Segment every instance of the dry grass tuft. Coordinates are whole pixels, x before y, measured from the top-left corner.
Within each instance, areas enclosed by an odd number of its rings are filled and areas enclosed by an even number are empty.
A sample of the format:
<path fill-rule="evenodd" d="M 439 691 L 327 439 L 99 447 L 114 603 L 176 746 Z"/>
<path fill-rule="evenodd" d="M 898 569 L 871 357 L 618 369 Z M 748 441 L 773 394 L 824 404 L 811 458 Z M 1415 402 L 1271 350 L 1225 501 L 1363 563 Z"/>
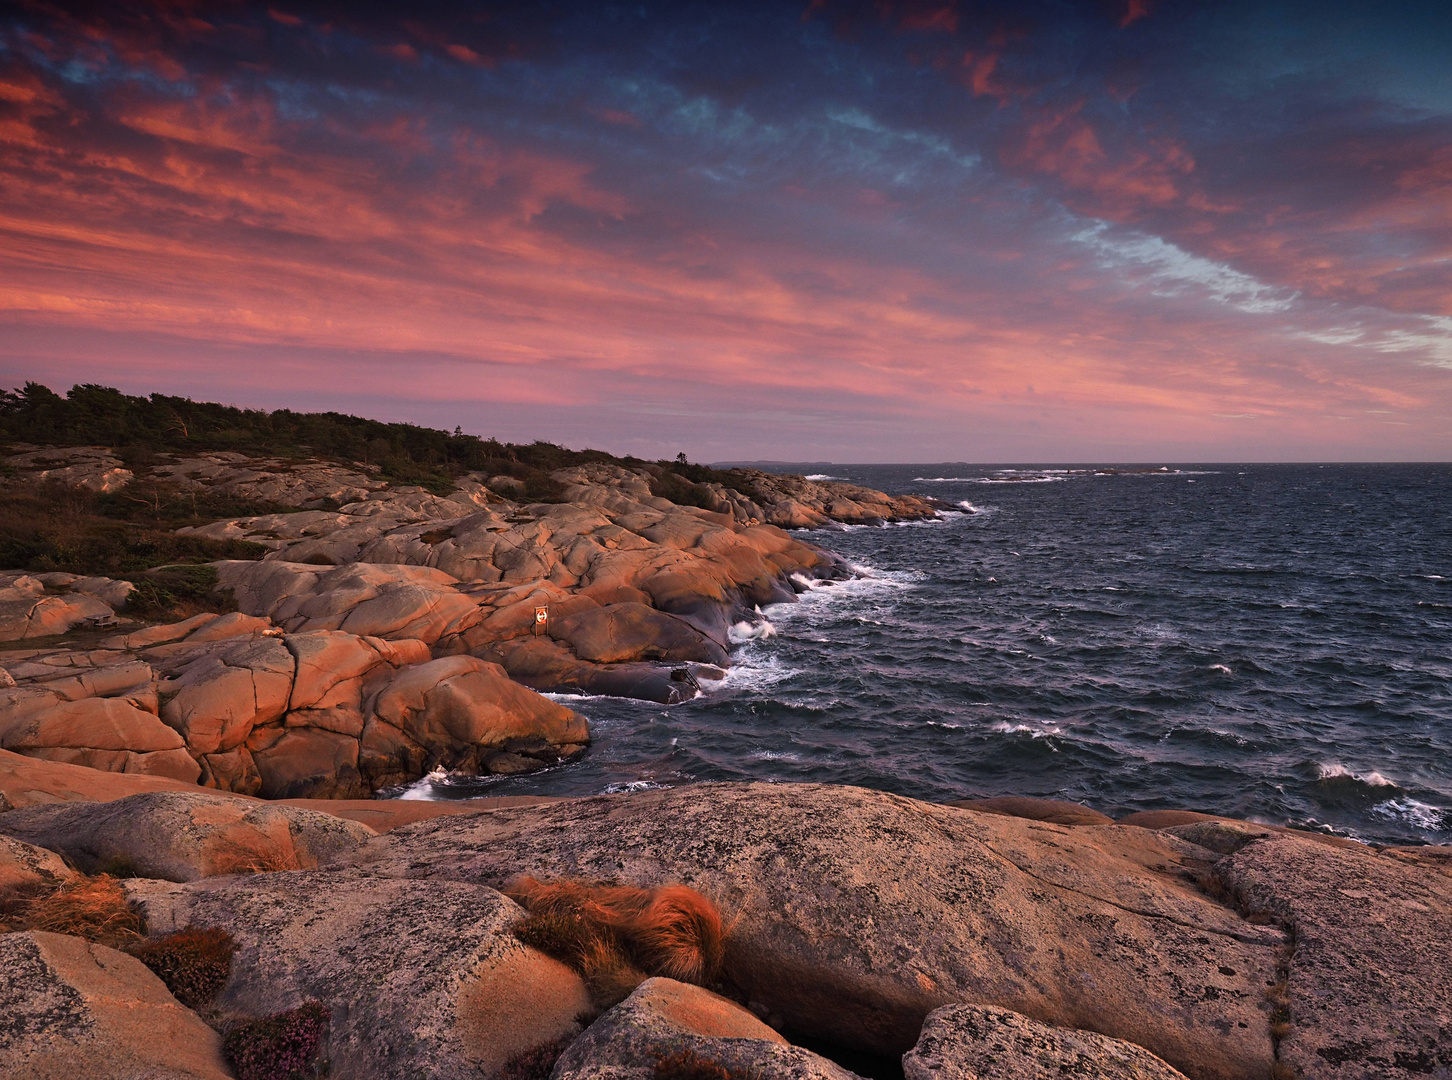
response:
<path fill-rule="evenodd" d="M 220 993 L 230 974 L 232 958 L 236 950 L 235 941 L 229 933 L 219 928 L 187 929 L 133 946 L 129 951 L 162 979 L 174 996 L 183 1004 L 195 1010 L 210 1004 Z"/>
<path fill-rule="evenodd" d="M 260 849 L 237 848 L 213 853 L 207 863 L 207 876 L 236 875 L 301 870 L 296 853 Z"/>
<path fill-rule="evenodd" d="M 506 886 L 505 892 L 531 913 L 514 928 L 518 939 L 568 964 L 581 973 L 598 1005 L 617 1003 L 649 975 L 659 975 L 699 985 L 710 985 L 720 976 L 726 933 L 719 911 L 710 900 L 689 887 L 674 885 L 646 889 L 570 879 L 547 882 L 524 876 Z"/>
<path fill-rule="evenodd" d="M 25 894 L 13 889 L 0 903 L 0 916 L 6 929 L 12 931 L 35 930 L 72 935 L 114 948 L 123 948 L 141 939 L 145 930 L 141 917 L 129 904 L 118 881 L 109 875 L 80 878 L 53 890 L 35 891 Z"/>

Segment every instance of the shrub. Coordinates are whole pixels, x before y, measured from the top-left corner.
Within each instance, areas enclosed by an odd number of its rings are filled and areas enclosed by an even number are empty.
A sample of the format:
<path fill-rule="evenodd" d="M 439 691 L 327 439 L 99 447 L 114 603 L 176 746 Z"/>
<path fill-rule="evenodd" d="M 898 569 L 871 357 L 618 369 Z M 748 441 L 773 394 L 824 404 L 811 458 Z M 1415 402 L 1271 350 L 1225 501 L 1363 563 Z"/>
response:
<path fill-rule="evenodd" d="M 231 934 L 219 928 L 200 929 L 188 928 L 179 932 L 133 946 L 129 951 L 162 979 L 174 996 L 183 1004 L 195 1010 L 210 1004 L 221 991 L 229 976 L 236 946 Z"/>
<path fill-rule="evenodd" d="M 326 1041 L 330 1011 L 319 1002 L 310 1000 L 298 1008 L 262 1019 L 236 1022 L 229 1026 L 223 1036 L 223 1049 L 239 1080 L 304 1080 L 327 1075 L 327 1061 L 320 1056 Z"/>
<path fill-rule="evenodd" d="M 648 975 L 658 975 L 707 986 L 717 980 L 723 959 L 725 934 L 720 913 L 709 899 L 686 886 L 672 885 L 646 889 L 570 879 L 546 882 L 523 876 L 508 885 L 504 891 L 530 912 L 513 930 L 520 940 L 566 963 L 581 973 L 598 1005 L 610 1005 L 622 999 Z"/>

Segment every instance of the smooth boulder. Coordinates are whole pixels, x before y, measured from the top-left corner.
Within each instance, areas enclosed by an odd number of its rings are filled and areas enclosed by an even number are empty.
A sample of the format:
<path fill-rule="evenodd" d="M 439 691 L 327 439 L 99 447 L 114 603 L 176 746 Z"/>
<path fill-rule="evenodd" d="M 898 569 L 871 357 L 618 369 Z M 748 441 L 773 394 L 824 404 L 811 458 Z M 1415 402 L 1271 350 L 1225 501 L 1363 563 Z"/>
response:
<path fill-rule="evenodd" d="M 1061 1080 L 1065 1077 L 1080 1077 L 1098 1080 L 1185 1080 L 1184 1075 L 1139 1046 L 1090 1031 L 1078 1031 L 1048 1026 L 1009 1010 L 990 1006 L 959 1004 L 937 1010 L 928 1016 L 916 1046 L 902 1058 L 905 1080 Z"/>
<path fill-rule="evenodd" d="M 1275 928 L 1253 925 L 1196 889 L 1187 878 L 1208 866 L 1214 854 L 1176 838 L 1122 826 L 1065 826 L 969 812 L 846 786 L 703 783 L 684 788 L 601 797 L 403 825 L 372 844 L 371 865 L 382 873 L 497 884 L 522 873 L 543 877 L 580 876 L 641 886 L 682 882 L 713 898 L 733 925 L 727 951 L 727 975 L 771 1026 L 874 1052 L 900 1054 L 914 1045 L 926 1014 L 955 1000 L 1001 1005 L 1055 1026 L 1093 1029 L 1143 1045 L 1192 1077 L 1229 1079 L 1269 1073 L 1273 1054 L 1262 992 L 1273 981 L 1284 938 Z"/>
<path fill-rule="evenodd" d="M 332 1013 L 326 1052 L 334 1076 L 397 1080 L 425 1076 L 438 1080 L 471 1080 L 496 1073 L 512 1057 L 580 1030 L 575 1018 L 590 1011 L 589 996 L 579 976 L 555 960 L 522 945 L 509 930 L 525 914 L 515 903 L 491 889 L 459 884 L 388 879 L 347 872 L 306 872 L 212 879 L 181 885 L 145 881 L 127 882 L 128 893 L 144 912 L 149 932 L 157 936 L 187 927 L 226 927 L 238 943 L 230 977 L 218 1001 L 219 1008 L 242 1015 L 270 1015 L 317 999 Z"/>
<path fill-rule="evenodd" d="M 1279 1060 L 1304 1076 L 1340 1080 L 1452 1076 L 1452 881 L 1431 865 L 1409 862 L 1362 847 L 1335 847 L 1283 832 L 1251 840 L 1216 864 L 1215 873 L 1248 909 L 1268 914 L 1294 930 L 1285 987 L 1289 1003 L 1289 1027 L 1279 1044 Z"/>
<path fill-rule="evenodd" d="M 757 1076 L 796 1080 L 850 1080 L 856 1076 L 833 1062 L 791 1043 L 743 1008 L 705 989 L 664 978 L 647 979 L 625 1000 L 599 1018 L 561 1054 L 552 1073 L 554 1080 L 578 1079 L 605 1069 L 648 1069 L 652 1075 L 668 1062 L 691 1063 L 696 1075 Z"/>
<path fill-rule="evenodd" d="M 174 998 L 160 978 L 132 956 L 72 936 L 32 931 L 0 934 L 0 1074 L 8 1080 L 74 1080 L 79 1077 L 105 1077 L 126 1080 L 221 1080 L 233 1076 L 222 1057 L 220 1036 Z"/>
<path fill-rule="evenodd" d="M 65 803 L 35 806 L 0 815 L 0 833 L 60 853 L 87 872 L 113 870 L 159 879 L 184 882 L 214 875 L 314 867 L 327 864 L 359 850 L 377 834 L 363 824 L 301 808 L 275 805 L 196 791 L 143 793 L 104 803 Z"/>

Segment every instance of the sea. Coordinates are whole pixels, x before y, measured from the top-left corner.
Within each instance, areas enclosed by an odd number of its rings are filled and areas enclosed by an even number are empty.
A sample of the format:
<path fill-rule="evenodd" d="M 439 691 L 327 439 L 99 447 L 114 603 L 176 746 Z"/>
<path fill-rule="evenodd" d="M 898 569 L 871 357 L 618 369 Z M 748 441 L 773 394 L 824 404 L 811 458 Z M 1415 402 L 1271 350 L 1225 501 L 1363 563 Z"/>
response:
<path fill-rule="evenodd" d="M 1117 817 L 1150 809 L 1189 809 L 1391 844 L 1452 843 L 1452 468 L 1445 464 L 985 466 L 952 465 L 812 466 L 819 476 L 844 479 L 892 493 L 934 496 L 955 508 L 936 521 L 878 527 L 835 527 L 801 534 L 850 561 L 859 576 L 806 591 L 795 604 L 772 605 L 736 626 L 732 668 L 694 700 L 670 707 L 636 700 L 553 695 L 589 718 L 595 741 L 581 760 L 522 777 L 429 777 L 402 793 L 406 798 L 596 794 L 731 780 L 852 784 L 934 801 L 1013 794 L 1073 800 Z"/>

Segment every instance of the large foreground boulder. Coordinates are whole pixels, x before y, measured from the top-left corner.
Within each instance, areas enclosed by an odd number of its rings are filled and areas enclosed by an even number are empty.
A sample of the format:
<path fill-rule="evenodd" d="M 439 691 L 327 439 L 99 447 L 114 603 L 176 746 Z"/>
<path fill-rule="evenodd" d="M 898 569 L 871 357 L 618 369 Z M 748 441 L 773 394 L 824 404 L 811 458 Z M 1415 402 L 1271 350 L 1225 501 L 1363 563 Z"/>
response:
<path fill-rule="evenodd" d="M 1184 1075 L 1139 1046 L 1089 1031 L 1074 1031 L 1048 1026 L 1006 1009 L 976 1005 L 953 1005 L 937 1010 L 928 1016 L 915 1048 L 903 1057 L 904 1080 L 1061 1080 L 1065 1077 L 1093 1078 L 1097 1080 L 1184 1080 Z"/>
<path fill-rule="evenodd" d="M 37 806 L 0 815 L 0 833 L 63 854 L 88 873 L 107 870 L 172 881 L 187 881 L 211 875 L 318 867 L 352 853 L 377 835 L 365 825 L 303 808 L 275 805 L 200 792 L 158 792 L 131 796 L 105 803 L 68 803 Z"/>
<path fill-rule="evenodd" d="M 32 931 L 0 935 L 0 1074 L 8 1080 L 75 1080 L 82 1077 L 105 1077 L 120 1080 L 222 1080 L 232 1075 L 222 1057 L 220 1036 L 174 998 L 160 979 L 136 959 L 118 951 L 71 936 Z"/>
<path fill-rule="evenodd" d="M 238 1015 L 272 1015 L 316 999 L 332 1013 L 327 1049 L 334 1076 L 392 1080 L 425 1076 L 439 1080 L 472 1080 L 496 1074 L 509 1058 L 579 1031 L 576 1019 L 591 1008 L 582 979 L 562 964 L 521 944 L 509 930 L 525 914 L 515 903 L 491 889 L 451 883 L 380 879 L 356 873 L 303 872 L 214 879 L 182 885 L 143 881 L 127 883 L 128 891 L 144 912 L 149 932 L 158 935 L 188 927 L 225 927 L 239 945 L 218 1007 Z"/>
<path fill-rule="evenodd" d="M 1279 1046 L 1280 1060 L 1303 1077 L 1349 1080 L 1452 1076 L 1452 882 L 1431 863 L 1408 862 L 1363 848 L 1337 848 L 1283 833 L 1245 841 L 1242 848 L 1216 864 L 1215 872 L 1248 908 L 1272 915 L 1291 930 L 1294 950 L 1289 959 L 1285 990 L 1290 1025 Z"/>
<path fill-rule="evenodd" d="M 902 1054 L 914 1044 L 927 1013 L 959 1000 L 999 1005 L 1056 1026 L 1096 1030 L 1144 1046 L 1194 1078 L 1267 1076 L 1273 1060 L 1264 990 L 1273 982 L 1284 936 L 1274 928 L 1252 925 L 1192 887 L 1185 876 L 1208 865 L 1214 854 L 1176 838 L 1119 826 L 1062 826 L 921 803 L 878 792 L 835 785 L 709 784 L 418 823 L 396 829 L 373 844 L 376 870 L 390 874 L 498 884 L 522 872 L 545 878 L 574 875 L 641 885 L 683 882 L 713 898 L 733 924 L 726 971 L 746 1000 L 777 1029 L 881 1053 Z"/>
<path fill-rule="evenodd" d="M 36 888 L 52 888 L 74 879 L 77 873 L 68 867 L 60 856 L 49 850 L 0 834 L 0 891 L 9 890 L 27 891 Z"/>
<path fill-rule="evenodd" d="M 776 1080 L 852 1080 L 857 1075 L 810 1051 L 789 1044 L 783 1037 L 741 1007 L 702 988 L 664 978 L 650 978 L 629 996 L 594 1023 L 562 1053 L 553 1070 L 554 1080 L 597 1075 L 599 1069 L 638 1069 L 653 1077 L 662 1072 L 669 1074 L 671 1063 L 680 1071 L 689 1063 L 693 1075 L 772 1077 Z"/>

